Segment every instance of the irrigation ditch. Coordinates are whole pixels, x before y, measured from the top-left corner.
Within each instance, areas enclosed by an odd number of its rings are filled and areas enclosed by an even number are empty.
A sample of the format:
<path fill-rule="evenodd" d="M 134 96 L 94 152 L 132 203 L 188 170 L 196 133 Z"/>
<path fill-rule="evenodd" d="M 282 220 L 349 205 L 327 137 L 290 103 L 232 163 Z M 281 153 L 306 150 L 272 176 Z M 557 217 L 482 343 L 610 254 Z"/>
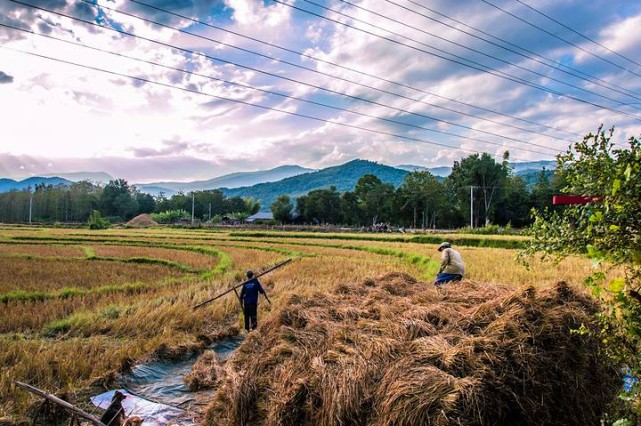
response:
<path fill-rule="evenodd" d="M 173 425 L 190 426 L 198 424 L 195 419 L 201 414 L 205 406 L 211 401 L 216 389 L 191 389 L 185 379 L 191 372 L 198 359 L 209 351 L 214 353 L 218 363 L 223 365 L 245 339 L 241 334 L 221 339 L 205 347 L 204 351 L 197 353 L 190 353 L 177 360 L 156 360 L 151 362 L 136 364 L 126 372 L 120 374 L 114 381 L 114 389 L 91 398 L 94 405 L 105 408 L 108 404 L 114 392 L 118 390 L 128 395 L 123 405 L 128 415 L 135 415 L 145 418 L 145 425 Z"/>

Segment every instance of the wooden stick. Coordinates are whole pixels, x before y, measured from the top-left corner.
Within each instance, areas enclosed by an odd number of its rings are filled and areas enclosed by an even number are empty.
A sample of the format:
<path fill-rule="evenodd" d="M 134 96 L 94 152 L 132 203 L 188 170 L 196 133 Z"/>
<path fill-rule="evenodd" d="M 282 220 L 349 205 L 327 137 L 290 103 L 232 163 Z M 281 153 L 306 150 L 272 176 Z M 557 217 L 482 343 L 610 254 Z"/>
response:
<path fill-rule="evenodd" d="M 20 382 L 16 381 L 15 384 L 20 387 L 49 401 L 58 405 L 72 413 L 83 418 L 88 421 L 97 426 L 107 426 L 97 418 L 88 413 L 61 399 L 51 394 L 49 394 L 37 388 L 27 384 Z"/>
<path fill-rule="evenodd" d="M 222 293 L 193 307 L 194 310 L 199 308 L 204 305 L 209 303 L 227 294 L 232 291 L 235 291 L 235 289 L 241 287 L 246 283 L 270 272 L 292 261 L 292 259 L 288 259 L 272 267 L 265 271 L 258 274 L 251 278 L 228 289 Z"/>

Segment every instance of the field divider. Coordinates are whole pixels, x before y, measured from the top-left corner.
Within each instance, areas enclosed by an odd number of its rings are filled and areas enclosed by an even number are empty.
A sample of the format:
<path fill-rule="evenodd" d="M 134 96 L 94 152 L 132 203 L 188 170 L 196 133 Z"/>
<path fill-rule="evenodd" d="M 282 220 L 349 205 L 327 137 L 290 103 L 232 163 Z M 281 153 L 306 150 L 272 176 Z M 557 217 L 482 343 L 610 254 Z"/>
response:
<path fill-rule="evenodd" d="M 352 235 L 326 234 L 318 233 L 269 233 L 255 232 L 251 233 L 237 232 L 230 232 L 228 236 L 238 238 L 244 238 L 297 239 L 347 240 L 358 241 L 390 242 L 401 243 L 434 244 L 439 244 L 445 240 L 460 246 L 514 249 L 518 249 L 523 248 L 528 239 L 526 238 L 519 239 L 509 238 L 476 238 L 436 235 L 411 235 L 405 234 L 394 236 Z"/>
<path fill-rule="evenodd" d="M 366 246 L 331 244 L 304 242 L 281 242 L 270 240 L 265 240 L 246 238 L 241 239 L 237 239 L 238 242 L 250 242 L 268 244 L 280 244 L 295 245 L 309 247 L 313 247 L 332 248 L 348 250 L 363 251 L 379 255 L 396 257 L 404 260 L 421 270 L 423 274 L 422 278 L 435 276 L 440 264 L 440 260 L 434 260 L 427 256 L 413 253 L 409 253 L 394 249 Z"/>

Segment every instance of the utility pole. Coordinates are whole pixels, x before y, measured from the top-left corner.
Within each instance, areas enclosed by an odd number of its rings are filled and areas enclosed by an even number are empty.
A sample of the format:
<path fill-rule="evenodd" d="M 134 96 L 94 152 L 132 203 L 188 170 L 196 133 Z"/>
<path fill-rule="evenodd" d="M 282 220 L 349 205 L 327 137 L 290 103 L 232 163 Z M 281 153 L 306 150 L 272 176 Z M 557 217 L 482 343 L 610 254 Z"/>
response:
<path fill-rule="evenodd" d="M 211 203 L 209 203 L 209 208 L 208 219 L 210 223 L 211 221 Z"/>
<path fill-rule="evenodd" d="M 193 227 L 194 223 L 194 219 L 195 205 L 195 194 L 192 190 L 192 213 L 191 224 Z"/>
<path fill-rule="evenodd" d="M 472 229 L 474 228 L 473 219 L 473 188 L 474 190 L 475 186 L 470 186 L 470 228 Z"/>
<path fill-rule="evenodd" d="M 29 188 L 30 195 L 29 210 L 29 224 L 32 224 L 32 215 L 33 197 L 33 193 L 30 187 Z"/>

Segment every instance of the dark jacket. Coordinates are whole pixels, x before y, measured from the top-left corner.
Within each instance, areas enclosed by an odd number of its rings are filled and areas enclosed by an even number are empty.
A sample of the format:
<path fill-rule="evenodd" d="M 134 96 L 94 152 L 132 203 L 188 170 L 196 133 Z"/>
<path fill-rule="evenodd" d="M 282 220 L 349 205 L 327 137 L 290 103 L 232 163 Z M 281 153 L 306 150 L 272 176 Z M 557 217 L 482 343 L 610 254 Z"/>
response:
<path fill-rule="evenodd" d="M 241 300 L 245 303 L 257 303 L 259 293 L 265 294 L 265 292 L 257 278 L 254 278 L 243 285 L 240 295 Z"/>

